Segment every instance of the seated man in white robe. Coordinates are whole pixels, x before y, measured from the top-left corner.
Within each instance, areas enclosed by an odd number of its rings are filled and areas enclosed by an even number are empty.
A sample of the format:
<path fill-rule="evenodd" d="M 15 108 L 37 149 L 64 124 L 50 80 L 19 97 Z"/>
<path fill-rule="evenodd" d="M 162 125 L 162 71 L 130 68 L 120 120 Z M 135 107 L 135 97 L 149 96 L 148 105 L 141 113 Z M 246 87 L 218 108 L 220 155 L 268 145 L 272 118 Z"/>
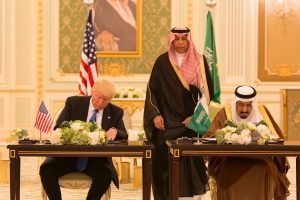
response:
<path fill-rule="evenodd" d="M 210 157 L 208 168 L 209 175 L 213 177 L 216 181 L 217 189 L 217 200 L 286 200 L 289 193 L 288 186 L 290 185 L 286 175 L 289 165 L 285 157 L 267 157 L 269 158 L 257 157 L 246 158 L 240 157 Z M 263 120 L 266 122 L 274 137 L 283 138 L 283 134 L 279 127 L 275 122 L 267 108 L 262 105 L 257 105 L 256 90 L 250 86 L 238 86 L 235 91 L 235 96 L 230 106 L 225 106 L 216 116 L 205 137 L 215 137 L 216 130 L 219 129 L 224 128 L 224 122 L 227 120 L 233 120 L 234 123 L 249 122 L 254 124 Z"/>

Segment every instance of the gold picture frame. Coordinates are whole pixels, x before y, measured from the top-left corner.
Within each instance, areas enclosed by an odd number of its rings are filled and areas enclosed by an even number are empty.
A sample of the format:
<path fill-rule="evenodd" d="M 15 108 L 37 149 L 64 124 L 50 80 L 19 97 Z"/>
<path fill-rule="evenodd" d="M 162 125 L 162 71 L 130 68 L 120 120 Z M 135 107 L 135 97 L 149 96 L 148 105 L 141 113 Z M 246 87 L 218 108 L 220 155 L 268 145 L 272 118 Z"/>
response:
<path fill-rule="evenodd" d="M 129 0 L 127 5 L 123 5 L 121 1 L 113 0 L 94 0 L 94 27 L 95 35 L 96 51 L 97 57 L 141 57 L 142 49 L 142 0 L 134 0 L 136 1 Z"/>

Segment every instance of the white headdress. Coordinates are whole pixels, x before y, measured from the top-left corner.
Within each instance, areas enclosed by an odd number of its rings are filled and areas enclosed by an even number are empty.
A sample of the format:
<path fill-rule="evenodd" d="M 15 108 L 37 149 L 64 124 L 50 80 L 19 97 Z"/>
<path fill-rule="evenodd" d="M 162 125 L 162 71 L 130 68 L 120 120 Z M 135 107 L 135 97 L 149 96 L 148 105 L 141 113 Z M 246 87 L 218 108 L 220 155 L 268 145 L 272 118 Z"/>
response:
<path fill-rule="evenodd" d="M 238 86 L 235 90 L 235 96 L 231 103 L 232 118 L 234 122 L 238 123 L 240 122 L 244 122 L 249 123 L 247 122 L 255 123 L 260 122 L 263 118 L 258 109 L 258 107 L 256 95 L 256 91 L 253 87 L 249 86 L 243 86 Z M 246 119 L 240 118 L 236 111 L 236 105 L 237 101 L 248 102 L 252 101 L 252 110 L 250 114 Z"/>

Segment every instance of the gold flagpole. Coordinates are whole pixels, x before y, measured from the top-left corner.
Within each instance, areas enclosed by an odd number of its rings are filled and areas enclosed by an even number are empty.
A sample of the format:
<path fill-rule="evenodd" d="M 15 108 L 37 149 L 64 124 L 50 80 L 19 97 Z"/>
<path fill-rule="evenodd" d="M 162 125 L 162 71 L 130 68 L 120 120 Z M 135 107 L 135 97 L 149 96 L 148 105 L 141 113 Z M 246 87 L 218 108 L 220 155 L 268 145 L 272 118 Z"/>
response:
<path fill-rule="evenodd" d="M 43 144 L 42 139 L 42 132 L 40 131 L 39 130 L 40 134 L 40 139 L 39 144 Z"/>

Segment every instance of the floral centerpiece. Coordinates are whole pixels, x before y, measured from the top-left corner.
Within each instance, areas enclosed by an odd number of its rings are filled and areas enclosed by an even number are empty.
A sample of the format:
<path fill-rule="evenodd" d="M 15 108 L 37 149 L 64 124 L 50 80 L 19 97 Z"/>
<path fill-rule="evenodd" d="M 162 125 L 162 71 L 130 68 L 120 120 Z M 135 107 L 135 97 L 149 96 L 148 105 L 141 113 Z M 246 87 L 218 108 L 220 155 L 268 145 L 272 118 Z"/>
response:
<path fill-rule="evenodd" d="M 224 124 L 225 124 L 225 127 L 216 131 L 216 139 L 218 144 L 228 143 L 237 144 L 248 144 L 252 143 L 259 144 L 264 144 L 270 140 L 273 136 L 266 122 L 263 120 L 256 124 L 248 123 L 240 123 L 236 124 L 234 121 L 230 120 L 226 120 Z"/>
<path fill-rule="evenodd" d="M 85 122 L 78 120 L 74 120 L 76 121 L 65 121 L 53 132 L 51 136 L 50 141 L 52 144 L 60 144 L 67 145 L 65 144 L 87 145 L 93 145 L 106 144 L 108 141 L 106 132 L 94 122 Z"/>
<path fill-rule="evenodd" d="M 26 138 L 28 135 L 28 131 L 25 129 L 21 128 L 17 128 L 15 129 L 11 132 L 11 136 L 14 137 L 18 137 L 18 139 Z"/>
<path fill-rule="evenodd" d="M 114 97 L 117 98 L 142 98 L 143 96 L 143 91 L 141 89 L 137 88 L 132 88 L 128 87 L 130 88 L 122 88 L 116 91 L 116 93 Z"/>

